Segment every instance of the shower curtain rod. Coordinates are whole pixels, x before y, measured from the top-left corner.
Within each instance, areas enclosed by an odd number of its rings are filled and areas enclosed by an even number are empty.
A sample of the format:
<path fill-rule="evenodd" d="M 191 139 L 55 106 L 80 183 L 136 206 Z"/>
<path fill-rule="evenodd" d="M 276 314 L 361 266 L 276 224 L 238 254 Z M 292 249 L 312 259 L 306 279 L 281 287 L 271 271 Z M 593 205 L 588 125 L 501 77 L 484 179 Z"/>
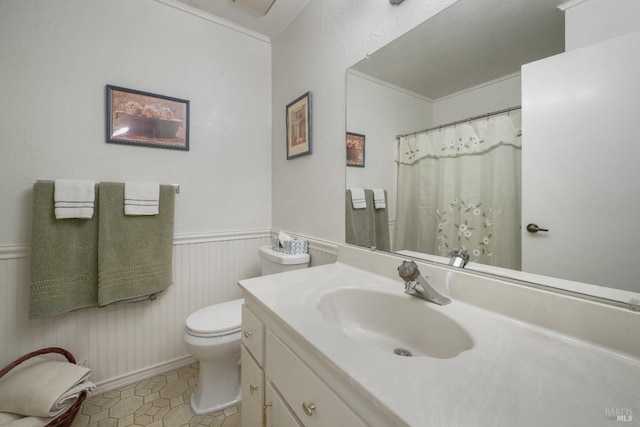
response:
<path fill-rule="evenodd" d="M 458 124 L 464 123 L 483 118 L 488 118 L 492 116 L 504 113 L 508 113 L 515 110 L 522 109 L 521 105 L 511 107 L 491 112 L 476 116 L 471 117 L 464 119 L 436 126 L 422 130 L 400 135 L 396 135 L 396 139 L 399 139 L 403 137 L 410 136 L 435 130 L 457 125 Z"/>

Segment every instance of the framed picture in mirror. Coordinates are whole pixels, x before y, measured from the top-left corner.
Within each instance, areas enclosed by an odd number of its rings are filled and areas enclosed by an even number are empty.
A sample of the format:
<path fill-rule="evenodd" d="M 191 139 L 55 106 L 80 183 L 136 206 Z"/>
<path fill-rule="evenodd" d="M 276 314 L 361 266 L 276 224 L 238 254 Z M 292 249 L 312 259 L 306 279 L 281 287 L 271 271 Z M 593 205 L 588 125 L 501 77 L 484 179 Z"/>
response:
<path fill-rule="evenodd" d="M 365 167 L 365 135 L 350 132 L 346 132 L 346 165 L 354 167 Z"/>
<path fill-rule="evenodd" d="M 286 135 L 287 153 L 287 160 L 312 153 L 312 138 L 311 115 L 311 92 L 307 92 L 290 103 L 286 107 L 286 125 L 287 131 Z"/>

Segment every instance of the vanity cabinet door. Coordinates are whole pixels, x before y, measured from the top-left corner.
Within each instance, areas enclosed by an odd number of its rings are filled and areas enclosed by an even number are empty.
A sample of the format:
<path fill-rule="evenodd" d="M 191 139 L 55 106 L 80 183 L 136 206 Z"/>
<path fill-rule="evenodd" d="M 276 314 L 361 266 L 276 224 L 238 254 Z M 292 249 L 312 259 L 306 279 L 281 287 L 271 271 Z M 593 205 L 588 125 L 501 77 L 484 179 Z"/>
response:
<path fill-rule="evenodd" d="M 264 386 L 264 376 L 263 371 L 251 355 L 245 345 L 241 345 L 241 386 L 242 408 L 241 423 L 242 427 L 258 427 L 262 426 L 263 414 L 263 405 L 265 393 Z"/>
<path fill-rule="evenodd" d="M 266 334 L 266 348 L 265 375 L 269 377 L 294 413 L 304 426 L 309 427 L 345 426 L 353 427 L 363 426 L 367 425 L 336 395 L 329 388 L 315 373 L 269 330 Z"/>
<path fill-rule="evenodd" d="M 264 323 L 243 303 L 242 310 L 242 342 L 247 348 L 261 367 L 264 363 L 263 354 L 264 332 Z"/>
<path fill-rule="evenodd" d="M 265 397 L 265 403 L 267 406 L 266 416 L 267 422 L 267 427 L 302 427 L 302 424 L 299 423 L 296 418 L 289 410 L 274 387 L 267 378 L 266 384 Z"/>

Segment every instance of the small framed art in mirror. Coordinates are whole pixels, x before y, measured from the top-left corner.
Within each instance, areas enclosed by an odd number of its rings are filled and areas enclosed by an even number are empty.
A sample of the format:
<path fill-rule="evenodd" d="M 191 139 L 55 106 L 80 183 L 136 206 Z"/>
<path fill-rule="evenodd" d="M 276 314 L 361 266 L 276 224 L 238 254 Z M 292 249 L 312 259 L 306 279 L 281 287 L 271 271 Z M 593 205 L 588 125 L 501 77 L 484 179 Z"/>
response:
<path fill-rule="evenodd" d="M 365 167 L 365 141 L 366 137 L 362 134 L 347 132 L 346 135 L 346 165 L 354 167 Z"/>

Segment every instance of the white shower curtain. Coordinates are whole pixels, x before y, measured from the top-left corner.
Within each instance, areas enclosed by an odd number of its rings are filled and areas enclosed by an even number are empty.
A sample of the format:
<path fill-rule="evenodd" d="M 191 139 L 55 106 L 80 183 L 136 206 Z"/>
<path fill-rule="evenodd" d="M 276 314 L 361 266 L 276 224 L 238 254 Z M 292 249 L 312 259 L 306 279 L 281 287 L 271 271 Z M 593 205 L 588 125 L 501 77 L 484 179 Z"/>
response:
<path fill-rule="evenodd" d="M 398 173 L 397 205 L 395 235 L 395 250 L 410 250 L 447 257 L 455 247 L 469 251 L 471 261 L 513 269 L 520 269 L 521 262 L 520 227 L 521 149 L 521 111 L 512 111 L 509 113 L 399 138 L 397 155 Z"/>

